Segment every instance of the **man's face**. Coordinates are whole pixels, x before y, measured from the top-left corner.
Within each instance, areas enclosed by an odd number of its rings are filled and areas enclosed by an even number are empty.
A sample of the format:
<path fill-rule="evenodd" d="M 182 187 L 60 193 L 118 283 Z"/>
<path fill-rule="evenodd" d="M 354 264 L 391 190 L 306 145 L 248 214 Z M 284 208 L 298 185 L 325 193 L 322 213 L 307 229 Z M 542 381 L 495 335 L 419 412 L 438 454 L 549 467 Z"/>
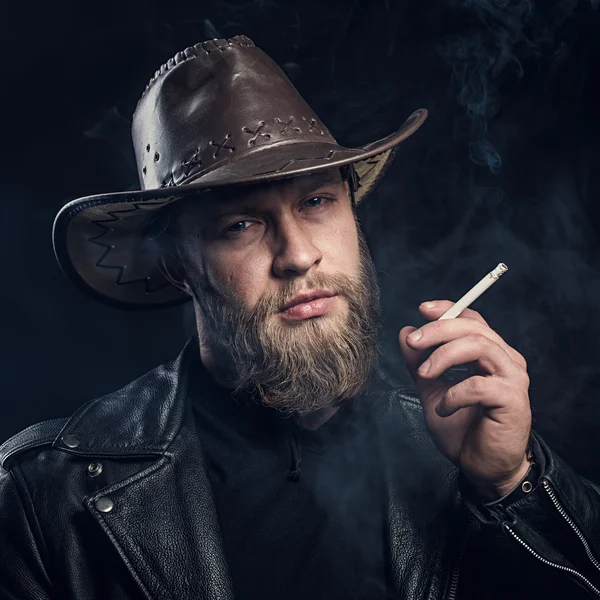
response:
<path fill-rule="evenodd" d="M 326 408 L 357 394 L 365 385 L 376 357 L 376 332 L 379 315 L 379 298 L 374 269 L 366 244 L 355 220 L 347 185 L 336 168 L 325 172 L 266 184 L 230 189 L 217 199 L 209 196 L 180 202 L 176 225 L 179 253 L 182 259 L 187 287 L 194 298 L 199 336 L 204 362 L 217 377 L 235 389 L 258 397 L 266 404 L 290 413 L 305 414 Z M 298 302 L 300 294 L 328 296 L 287 309 L 288 304 Z"/>

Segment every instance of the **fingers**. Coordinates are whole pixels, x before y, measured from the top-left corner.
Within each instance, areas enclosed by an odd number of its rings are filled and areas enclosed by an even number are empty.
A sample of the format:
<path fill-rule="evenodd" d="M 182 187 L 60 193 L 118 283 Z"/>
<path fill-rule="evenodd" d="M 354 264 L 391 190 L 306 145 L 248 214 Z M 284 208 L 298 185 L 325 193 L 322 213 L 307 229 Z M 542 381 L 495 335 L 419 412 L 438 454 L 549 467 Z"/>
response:
<path fill-rule="evenodd" d="M 419 307 L 419 309 L 426 318 L 437 319 L 450 309 L 454 304 L 456 303 L 448 300 L 436 300 L 431 302 L 436 306 L 430 307 L 425 306 L 429 302 L 422 303 Z M 469 318 L 474 319 L 488 326 L 488 324 L 481 314 L 476 311 L 466 307 L 460 314 L 458 318 Z"/>
<path fill-rule="evenodd" d="M 421 327 L 423 338 L 419 340 L 418 345 L 412 344 L 410 339 L 408 342 L 414 350 L 437 345 L 451 340 L 460 335 L 466 335 L 470 333 L 479 333 L 487 337 L 503 348 L 512 361 L 522 369 L 527 371 L 527 363 L 524 357 L 517 351 L 505 342 L 505 340 L 492 329 L 478 312 L 471 309 L 465 309 L 460 316 L 454 319 L 437 321 L 441 315 L 454 305 L 450 300 L 436 300 L 433 308 L 426 307 L 424 302 L 418 308 L 424 316 L 433 321 Z"/>
<path fill-rule="evenodd" d="M 442 345 L 433 352 L 424 364 L 419 367 L 418 372 L 419 376 L 425 379 L 434 379 L 438 377 L 449 368 L 460 364 L 475 363 L 483 373 L 506 378 L 522 377 L 523 372 L 517 368 L 503 348 L 482 334 L 470 334 Z"/>
<path fill-rule="evenodd" d="M 526 391 L 517 390 L 505 380 L 480 376 L 473 376 L 449 388 L 435 408 L 437 414 L 442 417 L 449 417 L 461 409 L 478 405 L 488 408 L 496 409 L 496 418 L 498 418 L 498 409 L 506 408 L 514 415 L 514 401 L 522 403 L 524 418 L 530 418 L 528 395 Z M 506 403 L 506 397 L 511 399 L 510 405 Z"/>

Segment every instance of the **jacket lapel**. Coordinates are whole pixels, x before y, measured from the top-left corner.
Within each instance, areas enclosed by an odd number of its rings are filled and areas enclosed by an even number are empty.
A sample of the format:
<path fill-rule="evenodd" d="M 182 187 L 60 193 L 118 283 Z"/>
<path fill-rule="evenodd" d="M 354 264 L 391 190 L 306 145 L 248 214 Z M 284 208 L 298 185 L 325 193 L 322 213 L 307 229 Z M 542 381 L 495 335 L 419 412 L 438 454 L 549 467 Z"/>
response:
<path fill-rule="evenodd" d="M 175 452 L 180 458 L 162 458 L 134 476 L 85 499 L 84 504 L 108 536 L 147 597 L 154 600 L 171 599 L 233 600 L 233 592 L 211 489 L 199 448 L 186 443 L 187 447 Z M 106 498 L 112 505 L 110 512 L 101 512 L 107 507 Z"/>
<path fill-rule="evenodd" d="M 192 338 L 176 360 L 152 371 L 121 390 L 82 407 L 67 423 L 54 442 L 55 449 L 102 462 L 114 460 L 133 464 L 126 476 L 114 477 L 107 486 L 83 498 L 82 503 L 107 536 L 146 597 L 152 600 L 233 600 L 233 592 L 211 487 L 195 427 L 193 413 L 187 397 L 188 373 L 195 360 L 199 360 L 197 342 Z"/>

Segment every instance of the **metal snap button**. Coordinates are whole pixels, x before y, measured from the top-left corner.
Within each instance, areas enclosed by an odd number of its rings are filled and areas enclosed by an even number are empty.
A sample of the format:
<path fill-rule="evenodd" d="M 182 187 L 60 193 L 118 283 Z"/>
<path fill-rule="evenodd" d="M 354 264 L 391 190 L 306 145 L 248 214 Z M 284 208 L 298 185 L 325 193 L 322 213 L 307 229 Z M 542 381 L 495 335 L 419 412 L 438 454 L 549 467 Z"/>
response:
<path fill-rule="evenodd" d="M 95 506 L 97 510 L 104 513 L 108 513 L 113 509 L 114 505 L 113 501 L 107 497 L 99 497 L 95 502 Z"/>
<path fill-rule="evenodd" d="M 69 448 L 75 448 L 79 446 L 80 442 L 78 438 L 74 435 L 70 434 L 62 436 L 62 441 L 65 446 Z"/>
<path fill-rule="evenodd" d="M 103 468 L 101 463 L 90 463 L 88 466 L 88 474 L 92 477 L 96 477 L 102 473 Z"/>
<path fill-rule="evenodd" d="M 524 481 L 521 487 L 521 488 L 524 493 L 528 493 L 532 491 L 533 487 L 532 483 L 528 481 Z"/>

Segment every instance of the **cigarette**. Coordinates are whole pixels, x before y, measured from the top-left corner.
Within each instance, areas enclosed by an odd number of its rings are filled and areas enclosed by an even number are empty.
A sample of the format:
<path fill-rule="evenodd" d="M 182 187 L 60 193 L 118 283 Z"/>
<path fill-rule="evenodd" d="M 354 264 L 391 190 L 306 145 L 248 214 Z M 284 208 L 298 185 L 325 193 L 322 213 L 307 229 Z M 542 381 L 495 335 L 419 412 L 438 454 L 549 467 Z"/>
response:
<path fill-rule="evenodd" d="M 451 308 L 438 318 L 438 320 L 457 318 L 462 311 L 469 307 L 473 302 L 498 280 L 508 269 L 507 265 L 499 262 L 498 266 L 489 273 L 453 305 Z"/>

